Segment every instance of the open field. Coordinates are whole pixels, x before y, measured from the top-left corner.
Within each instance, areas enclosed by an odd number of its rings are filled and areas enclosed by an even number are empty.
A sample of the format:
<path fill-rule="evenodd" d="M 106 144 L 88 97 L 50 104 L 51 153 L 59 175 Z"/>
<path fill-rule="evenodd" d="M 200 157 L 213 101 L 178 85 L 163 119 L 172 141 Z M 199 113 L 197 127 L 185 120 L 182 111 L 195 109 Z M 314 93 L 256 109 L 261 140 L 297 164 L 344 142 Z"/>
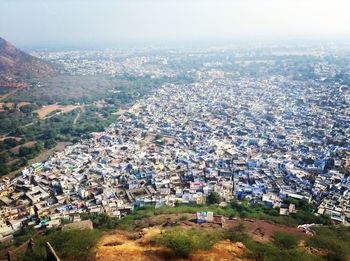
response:
<path fill-rule="evenodd" d="M 52 112 L 56 110 L 59 110 L 64 113 L 71 111 L 79 107 L 80 106 L 72 105 L 63 105 L 53 104 L 51 105 L 43 106 L 43 107 L 35 111 L 36 112 L 37 112 L 40 119 L 43 119 Z"/>

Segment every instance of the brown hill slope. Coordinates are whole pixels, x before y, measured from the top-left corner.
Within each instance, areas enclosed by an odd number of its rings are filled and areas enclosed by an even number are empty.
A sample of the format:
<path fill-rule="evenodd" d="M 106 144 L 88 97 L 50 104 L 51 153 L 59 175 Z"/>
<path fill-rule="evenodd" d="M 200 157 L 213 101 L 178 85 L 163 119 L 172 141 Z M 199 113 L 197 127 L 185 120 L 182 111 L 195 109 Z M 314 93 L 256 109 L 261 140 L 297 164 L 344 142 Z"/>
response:
<path fill-rule="evenodd" d="M 50 64 L 44 61 L 30 55 L 18 49 L 13 45 L 4 39 L 0 37 L 0 83 L 5 83 L 11 81 L 16 81 L 26 79 L 33 77 L 37 77 L 49 74 L 55 72 L 55 68 Z"/>

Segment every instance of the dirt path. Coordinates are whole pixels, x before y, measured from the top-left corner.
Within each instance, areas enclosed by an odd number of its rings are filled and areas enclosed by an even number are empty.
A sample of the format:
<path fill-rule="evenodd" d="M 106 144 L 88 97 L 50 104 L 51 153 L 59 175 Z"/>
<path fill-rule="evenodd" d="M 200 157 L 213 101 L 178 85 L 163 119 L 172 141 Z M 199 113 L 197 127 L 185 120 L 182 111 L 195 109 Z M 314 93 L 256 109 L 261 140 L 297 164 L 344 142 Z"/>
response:
<path fill-rule="evenodd" d="M 85 108 L 86 107 L 82 106 L 80 107 L 81 111 L 79 111 L 79 112 L 75 118 L 73 122 L 73 128 L 76 128 L 76 124 L 79 119 L 81 115 L 81 113 L 85 112 Z"/>
<path fill-rule="evenodd" d="M 76 124 L 80 117 L 81 113 L 81 111 L 79 111 L 79 112 L 75 118 L 73 122 L 73 128 L 76 128 Z"/>
<path fill-rule="evenodd" d="M 138 111 L 140 107 L 140 104 L 138 103 L 136 103 L 130 107 L 125 107 L 119 108 L 117 112 L 112 113 L 112 114 L 120 116 L 121 116 L 125 115 L 123 114 L 127 112 L 131 113 L 134 113 Z"/>
<path fill-rule="evenodd" d="M 23 138 L 19 137 L 11 136 L 7 136 L 11 133 L 7 133 L 0 136 L 0 141 L 2 141 L 9 138 L 12 138 L 18 141 L 19 141 Z"/>

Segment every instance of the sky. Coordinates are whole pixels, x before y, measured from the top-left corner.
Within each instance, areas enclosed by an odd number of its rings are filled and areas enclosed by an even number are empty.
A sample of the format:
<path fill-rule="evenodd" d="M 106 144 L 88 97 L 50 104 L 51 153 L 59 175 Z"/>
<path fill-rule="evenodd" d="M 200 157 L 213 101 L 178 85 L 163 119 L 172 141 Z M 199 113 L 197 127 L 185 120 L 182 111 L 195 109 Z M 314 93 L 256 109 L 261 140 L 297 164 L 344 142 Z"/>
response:
<path fill-rule="evenodd" d="M 19 46 L 60 45 L 89 45 L 100 44 L 113 45 L 133 43 L 143 44 L 178 42 L 188 43 L 195 42 L 235 41 L 245 39 L 267 39 L 278 40 L 290 38 L 318 38 L 337 39 L 350 38 L 350 0 L 344 0 L 94 0 L 0 0 L 0 36 Z"/>

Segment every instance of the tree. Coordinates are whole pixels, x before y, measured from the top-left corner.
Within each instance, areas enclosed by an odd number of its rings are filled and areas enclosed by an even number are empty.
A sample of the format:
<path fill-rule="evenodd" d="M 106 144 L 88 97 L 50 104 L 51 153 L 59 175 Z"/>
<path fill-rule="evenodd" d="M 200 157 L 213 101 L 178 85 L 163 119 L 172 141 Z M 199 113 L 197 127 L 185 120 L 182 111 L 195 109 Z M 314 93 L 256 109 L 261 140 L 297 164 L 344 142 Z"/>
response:
<path fill-rule="evenodd" d="M 29 113 L 36 109 L 36 106 L 35 106 L 31 104 L 27 104 L 29 105 L 24 105 L 20 107 L 20 111 L 24 113 Z"/>
<path fill-rule="evenodd" d="M 209 204 L 219 204 L 220 202 L 221 197 L 220 196 L 217 192 L 213 192 L 208 196 L 207 200 Z"/>
<path fill-rule="evenodd" d="M 29 156 L 27 155 L 32 154 L 33 150 L 32 148 L 23 146 L 19 148 L 19 156 L 24 157 Z"/>
<path fill-rule="evenodd" d="M 277 231 L 274 235 L 274 244 L 280 248 L 290 249 L 293 248 L 297 247 L 299 239 L 300 238 L 294 235 L 278 232 Z"/>
<path fill-rule="evenodd" d="M 144 131 L 144 133 L 143 131 L 141 135 L 144 140 L 146 138 L 148 134 L 147 131 Z"/>
<path fill-rule="evenodd" d="M 3 141 L 3 142 L 7 149 L 8 148 L 12 148 L 18 145 L 18 141 L 17 143 L 16 139 L 12 138 L 8 138 Z"/>
<path fill-rule="evenodd" d="M 4 164 L 0 164 L 0 175 L 5 175 L 9 173 L 10 172 L 10 168 L 6 165 Z"/>
<path fill-rule="evenodd" d="M 163 139 L 163 136 L 160 134 L 156 134 L 154 139 L 157 140 L 159 140 Z"/>
<path fill-rule="evenodd" d="M 54 139 L 48 139 L 50 140 L 46 140 L 44 143 L 44 147 L 47 149 L 49 149 L 55 147 L 57 143 L 56 143 Z"/>
<path fill-rule="evenodd" d="M 176 200 L 175 203 L 175 207 L 178 207 L 182 205 L 182 201 L 178 200 Z"/>

